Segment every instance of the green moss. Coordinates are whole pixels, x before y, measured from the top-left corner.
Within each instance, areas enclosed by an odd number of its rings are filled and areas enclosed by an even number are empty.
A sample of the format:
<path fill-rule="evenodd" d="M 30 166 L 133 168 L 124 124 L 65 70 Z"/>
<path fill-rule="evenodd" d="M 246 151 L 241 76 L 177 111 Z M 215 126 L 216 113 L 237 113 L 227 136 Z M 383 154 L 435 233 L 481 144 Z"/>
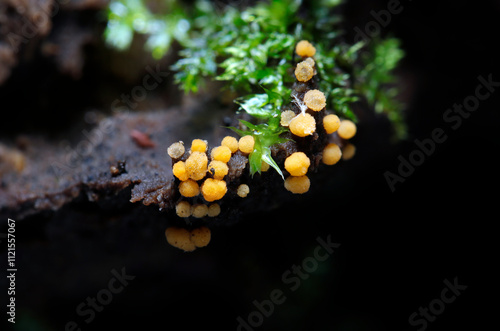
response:
<path fill-rule="evenodd" d="M 403 55 L 397 39 L 380 40 L 374 39 L 369 44 L 359 43 L 351 45 L 343 41 L 341 25 L 342 19 L 335 9 L 342 4 L 340 0 L 274 0 L 258 2 L 254 7 L 240 8 L 225 6 L 218 8 L 210 1 L 199 0 L 189 7 L 175 0 L 167 0 L 161 10 L 153 12 L 149 9 L 145 0 L 112 0 L 109 6 L 108 23 L 105 35 L 107 43 L 123 50 L 130 44 L 134 33 L 147 35 L 146 47 L 155 58 L 160 58 L 168 52 L 174 40 L 182 47 L 179 60 L 171 67 L 175 72 L 175 82 L 187 93 L 196 93 L 208 78 L 225 82 L 225 86 L 239 95 L 235 100 L 240 109 L 255 117 L 255 123 L 243 122 L 247 130 L 233 129 L 242 135 L 252 134 L 256 141 L 255 151 L 250 155 L 251 173 L 260 172 L 262 160 L 281 172 L 270 155 L 270 147 L 284 140 L 279 136 L 287 130 L 279 125 L 281 109 L 290 99 L 290 85 L 295 80 L 290 70 L 294 65 L 294 47 L 299 40 L 306 39 L 312 42 L 317 50 L 315 58 L 320 81 L 319 88 L 326 94 L 328 106 L 340 116 L 358 121 L 352 107 L 355 102 L 366 101 L 378 112 L 385 113 L 394 125 L 398 138 L 405 137 L 406 129 L 402 115 L 402 105 L 396 101 L 397 91 L 391 84 L 396 80 L 391 73 Z"/>

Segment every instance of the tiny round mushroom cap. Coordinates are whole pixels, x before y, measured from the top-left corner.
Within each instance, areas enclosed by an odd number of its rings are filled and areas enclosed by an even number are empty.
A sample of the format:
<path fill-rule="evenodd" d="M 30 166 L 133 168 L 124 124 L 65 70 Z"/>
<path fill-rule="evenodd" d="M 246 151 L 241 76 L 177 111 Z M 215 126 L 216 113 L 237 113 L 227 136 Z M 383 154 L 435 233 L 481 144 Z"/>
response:
<path fill-rule="evenodd" d="M 301 194 L 305 193 L 309 190 L 310 186 L 310 182 L 309 178 L 305 175 L 303 176 L 289 176 L 285 181 L 284 185 L 287 190 L 295 194 Z"/>
<path fill-rule="evenodd" d="M 337 163 L 341 158 L 342 156 L 342 152 L 340 148 L 337 144 L 331 143 L 325 147 L 323 151 L 322 162 L 327 165 L 333 165 Z"/>
<path fill-rule="evenodd" d="M 204 182 L 201 187 L 201 191 L 203 196 L 206 201 L 210 202 L 221 199 L 226 194 L 227 190 L 226 182 L 222 180 L 207 178 Z"/>
<path fill-rule="evenodd" d="M 192 142 L 191 148 L 191 152 L 198 152 L 205 153 L 207 149 L 207 142 L 204 140 L 198 139 L 194 139 Z"/>
<path fill-rule="evenodd" d="M 253 152 L 255 141 L 253 136 L 249 135 L 245 135 L 239 139 L 239 148 L 241 152 L 248 154 L 252 152 Z"/>
<path fill-rule="evenodd" d="M 184 251 L 189 252 L 193 251 L 197 248 L 191 239 L 191 233 L 187 229 L 175 227 L 168 227 L 165 232 L 166 239 L 169 244 Z"/>
<path fill-rule="evenodd" d="M 190 234 L 191 236 L 191 242 L 197 247 L 204 247 L 208 245 L 211 239 L 211 232 L 209 228 L 203 226 L 199 228 L 197 228 L 192 230 Z"/>
<path fill-rule="evenodd" d="M 286 127 L 289 126 L 290 123 L 292 119 L 296 116 L 295 112 L 294 112 L 290 110 L 286 110 L 281 113 L 281 117 L 280 122 L 281 125 Z"/>
<path fill-rule="evenodd" d="M 227 136 L 222 139 L 221 146 L 226 146 L 230 149 L 232 153 L 234 153 L 238 151 L 238 141 L 235 137 L 229 136 Z"/>
<path fill-rule="evenodd" d="M 316 122 L 313 116 L 307 113 L 301 113 L 294 117 L 290 122 L 289 127 L 291 132 L 295 135 L 302 137 L 306 136 L 311 135 L 315 132 L 316 128 Z"/>
<path fill-rule="evenodd" d="M 333 114 L 328 114 L 330 115 L 326 115 L 323 120 L 323 125 L 327 134 L 330 134 L 336 131 L 337 131 L 340 126 L 340 120 L 338 116 Z"/>
<path fill-rule="evenodd" d="M 262 161 L 261 164 L 261 170 L 262 172 L 266 172 L 270 169 L 270 165 L 266 162 Z"/>
<path fill-rule="evenodd" d="M 248 185 L 246 184 L 242 184 L 238 186 L 237 191 L 237 195 L 242 198 L 244 198 L 249 194 L 250 190 Z"/>
<path fill-rule="evenodd" d="M 296 48 L 296 54 L 302 57 L 311 57 L 315 55 L 316 51 L 315 47 L 308 41 L 306 40 L 302 40 L 297 43 Z"/>
<path fill-rule="evenodd" d="M 309 90 L 304 96 L 303 100 L 306 106 L 311 109 L 315 111 L 320 111 L 325 108 L 326 104 L 326 98 L 323 92 L 322 92 L 318 90 Z"/>
<path fill-rule="evenodd" d="M 232 153 L 230 148 L 226 146 L 219 146 L 212 149 L 211 154 L 212 159 L 226 163 L 230 160 Z"/>
<path fill-rule="evenodd" d="M 185 153 L 185 149 L 184 145 L 182 141 L 178 141 L 180 142 L 176 142 L 169 146 L 167 150 L 168 155 L 173 159 L 177 159 L 181 158 L 184 153 Z"/>
<path fill-rule="evenodd" d="M 205 153 L 199 152 L 192 152 L 188 158 L 185 163 L 187 172 L 190 178 L 194 180 L 202 180 L 205 176 L 207 171 L 208 159 Z"/>
<path fill-rule="evenodd" d="M 221 208 L 219 204 L 217 203 L 211 203 L 208 208 L 208 213 L 206 214 L 210 217 L 215 217 L 219 215 L 221 211 Z"/>
<path fill-rule="evenodd" d="M 341 138 L 346 139 L 351 139 L 356 134 L 357 128 L 355 123 L 349 120 L 342 120 L 339 127 L 337 131 L 337 133 Z"/>
<path fill-rule="evenodd" d="M 184 181 L 179 184 L 179 191 L 182 196 L 187 197 L 193 197 L 197 196 L 200 192 L 200 188 L 197 182 L 193 180 L 189 179 L 185 181 Z"/>
<path fill-rule="evenodd" d="M 314 69 L 308 62 L 304 61 L 299 63 L 298 63 L 295 70 L 295 75 L 297 80 L 301 82 L 306 82 L 310 80 L 314 75 Z"/>
<path fill-rule="evenodd" d="M 302 176 L 306 174 L 310 165 L 310 160 L 305 153 L 301 152 L 295 152 L 286 158 L 284 166 L 287 171 L 293 176 Z"/>
<path fill-rule="evenodd" d="M 355 156 L 356 151 L 356 147 L 352 144 L 348 143 L 350 144 L 345 145 L 342 150 L 342 159 L 347 161 L 348 160 Z"/>
<path fill-rule="evenodd" d="M 213 162 L 212 160 L 208 166 L 208 172 L 216 179 L 223 179 L 226 174 L 227 176 L 229 169 L 229 168 L 227 164 L 221 161 L 215 160 Z"/>
<path fill-rule="evenodd" d="M 208 213 L 208 206 L 204 204 L 197 204 L 192 206 L 192 216 L 196 218 L 200 218 L 205 217 Z"/>
<path fill-rule="evenodd" d="M 179 161 L 174 164 L 172 169 L 173 173 L 173 175 L 182 181 L 185 181 L 189 179 L 189 175 L 188 175 L 186 167 L 185 162 L 181 161 Z"/>
<path fill-rule="evenodd" d="M 189 202 L 185 201 L 180 201 L 182 202 L 177 203 L 176 208 L 176 214 L 180 217 L 186 218 L 187 217 L 191 216 L 191 206 Z"/>

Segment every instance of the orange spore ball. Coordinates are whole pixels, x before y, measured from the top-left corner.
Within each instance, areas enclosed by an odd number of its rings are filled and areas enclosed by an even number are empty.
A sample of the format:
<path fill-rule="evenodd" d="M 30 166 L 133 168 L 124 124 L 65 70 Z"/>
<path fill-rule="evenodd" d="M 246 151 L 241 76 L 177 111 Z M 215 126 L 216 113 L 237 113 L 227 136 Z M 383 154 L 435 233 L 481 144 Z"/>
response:
<path fill-rule="evenodd" d="M 191 154 L 185 162 L 187 172 L 189 177 L 194 180 L 202 180 L 205 176 L 207 171 L 208 159 L 206 154 L 201 152 L 192 152 Z"/>
<path fill-rule="evenodd" d="M 212 159 L 226 163 L 230 160 L 232 153 L 229 147 L 225 146 L 219 146 L 212 149 L 211 154 Z"/>
<path fill-rule="evenodd" d="M 252 152 L 253 152 L 255 142 L 254 137 L 250 135 L 246 135 L 246 136 L 241 137 L 239 141 L 239 148 L 241 152 L 248 154 Z"/>
<path fill-rule="evenodd" d="M 227 175 L 229 170 L 228 165 L 225 163 L 221 161 L 214 160 L 213 162 L 212 160 L 208 166 L 208 172 L 216 179 L 223 179 L 225 175 Z"/>
<path fill-rule="evenodd" d="M 224 137 L 221 143 L 221 146 L 226 146 L 230 149 L 232 153 L 234 153 L 238 151 L 238 141 L 235 137 L 229 136 L 225 136 L 227 137 Z"/>
<path fill-rule="evenodd" d="M 357 128 L 355 123 L 349 120 L 345 120 L 341 121 L 340 126 L 337 131 L 337 133 L 341 138 L 346 139 L 351 139 L 356 134 Z"/>
<path fill-rule="evenodd" d="M 295 194 L 301 194 L 305 193 L 309 190 L 310 186 L 310 181 L 308 177 L 304 175 L 305 176 L 298 176 L 300 177 L 293 176 L 289 176 L 285 181 L 284 185 L 287 190 Z"/>
<path fill-rule="evenodd" d="M 333 165 L 337 163 L 341 158 L 342 156 L 342 152 L 339 146 L 333 143 L 330 143 L 325 147 L 323 151 L 322 162 L 327 165 Z"/>
<path fill-rule="evenodd" d="M 185 181 L 184 181 L 179 184 L 179 191 L 182 196 L 187 197 L 193 197 L 197 196 L 200 192 L 200 188 L 197 182 L 193 180 L 189 179 Z"/>
<path fill-rule="evenodd" d="M 281 113 L 281 115 L 280 124 L 285 127 L 289 126 L 291 120 L 296 116 L 295 112 L 291 111 L 292 110 L 288 110 Z"/>
<path fill-rule="evenodd" d="M 249 194 L 250 190 L 248 185 L 246 184 L 242 184 L 238 186 L 237 191 L 237 195 L 240 197 L 244 198 Z"/>
<path fill-rule="evenodd" d="M 172 170 L 175 177 L 182 181 L 185 181 L 189 179 L 189 174 L 188 176 L 187 169 L 184 161 L 177 161 L 173 166 Z"/>
<path fill-rule="evenodd" d="M 305 153 L 301 152 L 295 152 L 286 158 L 284 166 L 287 171 L 293 176 L 302 176 L 306 174 L 310 165 L 310 160 Z"/>
<path fill-rule="evenodd" d="M 316 128 L 316 122 L 313 116 L 307 113 L 301 113 L 292 119 L 289 124 L 290 131 L 295 135 L 302 137 L 306 136 L 311 135 L 315 132 Z"/>
<path fill-rule="evenodd" d="M 191 148 L 191 152 L 200 152 L 205 153 L 207 149 L 207 142 L 203 140 L 199 139 L 194 139 L 192 142 Z"/>
<path fill-rule="evenodd" d="M 355 156 L 356 151 L 356 147 L 352 144 L 348 143 L 350 144 L 345 145 L 342 150 L 342 159 L 347 161 L 348 160 Z"/>
<path fill-rule="evenodd" d="M 176 206 L 176 214 L 180 217 L 186 218 L 187 217 L 191 216 L 191 206 L 189 202 L 185 201 L 180 201 Z"/>
<path fill-rule="evenodd" d="M 187 229 L 175 227 L 168 227 L 165 232 L 166 239 L 169 244 L 184 251 L 189 252 L 193 251 L 197 248 L 191 239 L 191 233 Z"/>
<path fill-rule="evenodd" d="M 333 114 L 328 114 L 330 115 L 326 115 L 323 120 L 323 125 L 327 133 L 330 134 L 336 131 L 340 126 L 340 120 L 338 116 Z"/>
<path fill-rule="evenodd" d="M 206 201 L 210 202 L 221 199 L 226 194 L 227 190 L 226 182 L 222 180 L 207 178 L 204 182 L 201 187 L 201 191 L 203 196 Z"/>
<path fill-rule="evenodd" d="M 204 247 L 208 245 L 210 241 L 211 237 L 211 232 L 209 228 L 205 227 L 201 227 L 199 228 L 193 229 L 190 234 L 191 234 L 191 242 L 197 247 Z"/>
<path fill-rule="evenodd" d="M 295 70 L 295 75 L 297 80 L 301 82 L 306 82 L 310 80 L 314 75 L 314 69 L 308 62 L 304 61 L 299 63 L 298 63 Z"/>
<path fill-rule="evenodd" d="M 315 47 L 308 41 L 306 40 L 301 40 L 301 41 L 297 43 L 295 51 L 296 51 L 296 54 L 302 57 L 311 57 L 315 55 L 316 51 Z"/>
<path fill-rule="evenodd" d="M 184 153 L 185 153 L 185 149 L 184 145 L 182 141 L 180 141 L 174 143 L 168 147 L 167 152 L 172 159 L 177 159 L 181 158 Z"/>
<path fill-rule="evenodd" d="M 210 217 L 215 217 L 219 215 L 221 211 L 220 205 L 217 203 L 211 203 L 208 208 L 208 213 L 206 214 Z"/>
<path fill-rule="evenodd" d="M 200 218 L 205 217 L 208 213 L 208 206 L 204 204 L 197 204 L 192 206 L 192 216 L 196 218 Z"/>
<path fill-rule="evenodd" d="M 268 171 L 270 167 L 270 165 L 266 162 L 262 161 L 261 166 L 261 171 L 264 172 Z"/>
<path fill-rule="evenodd" d="M 322 92 L 318 90 L 309 90 L 304 96 L 303 100 L 306 106 L 311 109 L 315 111 L 320 111 L 325 108 L 326 104 L 326 98 L 323 92 Z"/>

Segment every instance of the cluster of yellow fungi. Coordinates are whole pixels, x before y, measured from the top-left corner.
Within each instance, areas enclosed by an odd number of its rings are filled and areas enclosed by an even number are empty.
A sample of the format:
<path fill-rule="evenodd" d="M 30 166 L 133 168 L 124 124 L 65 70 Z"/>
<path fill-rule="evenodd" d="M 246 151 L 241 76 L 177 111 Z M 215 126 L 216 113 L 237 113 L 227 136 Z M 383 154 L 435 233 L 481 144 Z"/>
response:
<path fill-rule="evenodd" d="M 175 209 L 177 215 L 182 218 L 192 217 L 196 218 L 215 217 L 221 213 L 221 207 L 217 201 L 221 200 L 229 190 L 225 178 L 230 170 L 228 164 L 235 153 L 246 156 L 253 152 L 255 141 L 253 136 L 247 135 L 238 139 L 229 135 L 223 138 L 220 145 L 213 148 L 209 151 L 207 141 L 195 138 L 187 152 L 182 141 L 173 143 L 168 149 L 168 153 L 172 160 L 172 173 L 178 180 L 178 189 L 181 197 L 177 203 Z M 322 91 L 315 89 L 309 89 L 305 93 L 293 92 L 292 98 L 299 111 L 286 110 L 281 113 L 281 126 L 288 127 L 293 136 L 302 138 L 314 135 L 318 128 L 315 118 L 322 119 L 322 126 L 327 134 L 335 134 L 339 139 L 348 140 L 356 134 L 356 125 L 351 121 L 346 119 L 342 120 L 335 114 L 324 114 L 326 107 L 326 96 Z M 307 173 L 311 165 L 311 160 L 303 151 L 298 151 L 291 154 L 285 159 L 284 166 L 289 175 L 285 180 L 284 185 L 287 190 L 295 194 L 302 194 L 308 192 L 310 188 L 310 182 Z M 189 231 L 183 228 L 170 227 L 165 232 L 167 240 L 170 244 L 185 251 L 192 251 L 199 247 L 206 246 L 210 240 L 210 229 L 203 227 Z M 316 50 L 314 46 L 306 40 L 302 40 L 296 45 L 295 52 L 302 59 L 295 67 L 295 77 L 299 83 L 308 83 L 317 73 L 314 57 Z M 336 164 L 341 158 L 348 159 L 354 155 L 355 149 L 353 145 L 349 144 L 342 147 L 335 143 L 328 143 L 323 149 L 321 157 L 322 162 L 327 165 Z M 243 199 L 251 192 L 248 184 L 241 184 L 236 188 L 236 194 Z M 266 171 L 270 168 L 266 162 L 262 162 L 262 171 Z"/>
<path fill-rule="evenodd" d="M 294 101 L 300 110 L 299 114 L 289 110 L 283 112 L 281 118 L 281 125 L 289 127 L 292 134 L 299 137 L 305 137 L 313 135 L 317 129 L 314 113 L 324 111 L 326 107 L 326 96 L 319 90 L 314 89 L 306 91 L 301 101 L 296 95 L 293 95 Z M 285 188 L 291 192 L 297 194 L 301 194 L 307 192 L 310 187 L 310 181 L 306 174 L 311 162 L 304 152 L 296 152 L 288 156 L 285 162 L 285 169 L 289 172 L 290 176 L 285 180 Z M 302 58 L 302 61 L 297 64 L 295 71 L 295 76 L 298 82 L 309 82 L 316 74 L 315 61 L 312 57 L 316 54 L 316 50 L 312 44 L 305 40 L 301 40 L 296 47 L 296 54 Z M 351 120 L 341 120 L 336 114 L 328 114 L 323 117 L 323 127 L 327 134 L 331 134 L 336 132 L 339 137 L 346 140 L 352 138 L 356 133 L 356 126 Z M 342 151 L 339 145 L 330 142 L 323 150 L 322 157 L 322 162 L 327 165 L 332 165 L 337 163 L 342 157 Z M 344 155 L 344 159 L 350 158 L 354 153 L 354 145 L 348 145 L 344 148 L 350 155 Z"/>
<path fill-rule="evenodd" d="M 166 229 L 165 234 L 167 242 L 171 245 L 187 252 L 191 252 L 200 247 L 204 247 L 208 245 L 210 241 L 211 237 L 211 232 L 209 228 L 201 226 L 203 227 L 196 228 L 190 231 L 184 228 L 176 227 L 170 227 Z"/>
<path fill-rule="evenodd" d="M 170 157 L 174 160 L 172 168 L 173 175 L 180 181 L 178 188 L 180 195 L 184 198 L 193 198 L 197 197 L 201 194 L 203 198 L 200 203 L 192 204 L 188 201 L 184 200 L 178 202 L 176 206 L 176 212 L 179 217 L 186 218 L 191 216 L 196 218 L 211 217 L 218 216 L 221 210 L 220 205 L 216 202 L 224 197 L 227 192 L 227 184 L 224 179 L 229 171 L 228 163 L 235 152 L 240 151 L 243 155 L 247 155 L 253 151 L 255 141 L 252 136 L 248 135 L 242 137 L 238 140 L 231 136 L 227 136 L 221 141 L 221 145 L 215 147 L 208 153 L 208 145 L 206 141 L 199 139 L 193 139 L 190 149 L 185 160 L 181 160 L 186 153 L 183 141 L 173 143 L 167 150 Z M 249 186 L 243 183 L 238 189 L 238 195 L 245 198 L 249 193 Z"/>

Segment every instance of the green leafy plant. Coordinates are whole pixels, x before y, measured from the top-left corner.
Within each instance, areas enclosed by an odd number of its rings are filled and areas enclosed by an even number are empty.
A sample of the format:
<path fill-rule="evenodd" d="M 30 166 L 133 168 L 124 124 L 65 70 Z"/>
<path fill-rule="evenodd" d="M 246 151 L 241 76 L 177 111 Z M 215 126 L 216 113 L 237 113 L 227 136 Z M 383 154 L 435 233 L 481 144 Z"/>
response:
<path fill-rule="evenodd" d="M 241 121 L 242 128 L 231 128 L 240 135 L 252 135 L 255 139 L 255 147 L 249 158 L 251 173 L 261 172 L 261 162 L 266 162 L 282 175 L 280 170 L 271 156 L 271 146 L 287 141 L 281 135 L 288 130 L 280 125 L 281 108 L 290 101 L 291 84 L 295 79 L 293 75 L 294 47 L 299 40 L 306 39 L 311 41 L 317 49 L 315 58 L 319 79 L 319 89 L 325 93 L 328 107 L 340 116 L 357 121 L 352 105 L 363 98 L 373 105 L 376 111 L 386 113 L 390 120 L 394 122 L 398 136 L 404 136 L 405 129 L 401 114 L 401 105 L 394 100 L 398 90 L 387 87 L 395 80 L 391 73 L 403 54 L 396 39 L 376 40 L 367 45 L 362 42 L 350 46 L 342 39 L 341 18 L 336 12 L 341 0 L 273 0 L 258 2 L 255 6 L 243 8 L 224 6 L 218 9 L 211 1 L 197 0 L 189 7 L 178 1 L 167 0 L 161 8 L 154 11 L 143 0 L 112 0 L 109 6 L 106 41 L 111 45 L 124 50 L 130 43 L 134 33 L 147 35 L 146 47 L 156 59 L 166 55 L 173 41 L 178 42 L 182 48 L 179 60 L 171 67 L 175 72 L 175 82 L 187 93 L 196 93 L 208 80 L 212 79 L 225 82 L 225 87 L 237 93 L 235 101 L 239 106 L 239 111 L 243 111 L 255 118 L 255 122 Z"/>

